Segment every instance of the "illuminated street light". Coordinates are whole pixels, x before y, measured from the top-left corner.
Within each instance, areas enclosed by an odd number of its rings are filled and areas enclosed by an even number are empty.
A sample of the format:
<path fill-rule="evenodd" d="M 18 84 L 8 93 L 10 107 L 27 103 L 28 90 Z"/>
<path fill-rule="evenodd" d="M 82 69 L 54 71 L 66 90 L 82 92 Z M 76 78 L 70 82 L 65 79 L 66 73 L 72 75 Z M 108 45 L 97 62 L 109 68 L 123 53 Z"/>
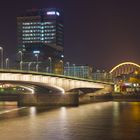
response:
<path fill-rule="evenodd" d="M 75 64 L 73 64 L 73 75 L 75 78 Z"/>
<path fill-rule="evenodd" d="M 68 77 L 70 74 L 70 69 L 69 71 L 70 66 L 69 68 L 70 65 L 70 62 L 66 62 L 68 71 Z"/>
<path fill-rule="evenodd" d="M 83 79 L 84 77 L 84 66 L 81 66 L 82 76 Z"/>
<path fill-rule="evenodd" d="M 38 72 L 38 71 L 39 66 L 37 62 L 36 67 L 36 72 Z"/>
<path fill-rule="evenodd" d="M 38 65 L 39 55 L 40 54 L 35 54 L 36 58 L 36 62 Z"/>
<path fill-rule="evenodd" d="M 5 62 L 6 69 L 9 69 L 9 58 L 7 58 L 6 57 Z"/>
<path fill-rule="evenodd" d="M 50 69 L 49 70 L 51 74 L 52 72 L 52 58 L 50 57 L 48 58 L 49 62 L 49 67 Z"/>
<path fill-rule="evenodd" d="M 3 49 L 4 48 L 0 47 L 1 55 L 1 69 L 3 69 Z"/>
<path fill-rule="evenodd" d="M 20 61 L 20 70 L 22 70 L 23 63 L 24 62 Z"/>
<path fill-rule="evenodd" d="M 48 74 L 49 68 L 49 67 L 46 67 L 46 71 Z"/>
<path fill-rule="evenodd" d="M 63 74 L 63 60 L 60 60 L 61 66 L 61 74 Z"/>
<path fill-rule="evenodd" d="M 36 69 L 37 73 L 38 71 L 39 63 L 38 65 L 39 58 L 39 54 L 35 54 L 36 60 Z"/>
<path fill-rule="evenodd" d="M 20 54 L 20 70 L 22 70 L 23 64 L 23 55 L 22 51 L 17 52 Z"/>
<path fill-rule="evenodd" d="M 30 71 L 30 69 L 32 62 L 29 62 L 28 65 L 28 71 Z"/>

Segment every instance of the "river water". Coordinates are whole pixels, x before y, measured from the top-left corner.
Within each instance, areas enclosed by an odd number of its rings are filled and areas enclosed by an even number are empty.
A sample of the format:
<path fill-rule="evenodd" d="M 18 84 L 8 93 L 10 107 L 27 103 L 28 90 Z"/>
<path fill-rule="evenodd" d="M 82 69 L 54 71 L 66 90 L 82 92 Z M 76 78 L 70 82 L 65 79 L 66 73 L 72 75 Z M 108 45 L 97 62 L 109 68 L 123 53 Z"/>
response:
<path fill-rule="evenodd" d="M 103 102 L 101 103 L 97 103 L 82 105 L 78 107 L 73 107 L 43 108 L 30 107 L 18 108 L 15 106 L 7 106 L 1 105 L 0 110 L 0 140 L 140 140 L 140 102 Z"/>

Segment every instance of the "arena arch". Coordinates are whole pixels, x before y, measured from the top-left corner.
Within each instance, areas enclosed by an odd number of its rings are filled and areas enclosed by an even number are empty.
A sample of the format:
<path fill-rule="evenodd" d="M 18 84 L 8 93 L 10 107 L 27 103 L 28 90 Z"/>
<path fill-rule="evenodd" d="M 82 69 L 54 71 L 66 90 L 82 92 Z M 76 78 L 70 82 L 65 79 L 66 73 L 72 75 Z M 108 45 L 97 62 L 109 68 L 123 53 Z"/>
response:
<path fill-rule="evenodd" d="M 128 74 L 133 73 L 137 71 L 138 72 L 140 72 L 140 65 L 132 62 L 124 62 L 117 65 L 118 66 L 113 67 L 109 73 L 113 75 L 115 77 L 119 76 L 123 74 Z"/>

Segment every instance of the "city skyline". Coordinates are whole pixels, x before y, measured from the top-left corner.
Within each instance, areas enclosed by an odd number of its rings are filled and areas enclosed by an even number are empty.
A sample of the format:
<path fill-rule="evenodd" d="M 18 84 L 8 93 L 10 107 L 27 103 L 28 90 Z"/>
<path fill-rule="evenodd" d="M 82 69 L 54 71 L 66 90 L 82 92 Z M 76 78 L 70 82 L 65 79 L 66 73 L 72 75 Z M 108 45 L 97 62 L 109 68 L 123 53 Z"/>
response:
<path fill-rule="evenodd" d="M 139 16 L 140 12 L 139 7 L 140 3 L 136 0 L 134 4 L 129 1 L 122 0 L 115 1 L 107 0 L 105 3 L 103 0 L 99 1 L 95 0 L 94 2 L 90 1 L 73 1 L 75 0 L 65 2 L 64 0 L 54 1 L 49 1 L 40 0 L 39 2 L 35 2 L 31 0 L 20 2 L 15 0 L 11 3 L 8 1 L 2 1 L 1 7 L 1 11 L 0 15 L 2 19 L 0 25 L 0 44 L 4 49 L 6 58 L 10 55 L 11 59 L 15 59 L 15 55 L 17 46 L 16 35 L 16 17 L 28 9 L 35 8 L 44 8 L 51 7 L 62 8 L 64 11 L 65 35 L 65 44 L 64 42 L 65 57 L 66 61 L 70 61 L 71 63 L 82 64 L 88 64 L 98 68 L 110 70 L 111 68 L 120 63 L 126 61 L 131 61 L 139 64 L 139 53 L 140 49 L 139 47 L 140 43 L 139 38 L 140 23 Z M 13 2 L 13 6 L 11 6 Z"/>

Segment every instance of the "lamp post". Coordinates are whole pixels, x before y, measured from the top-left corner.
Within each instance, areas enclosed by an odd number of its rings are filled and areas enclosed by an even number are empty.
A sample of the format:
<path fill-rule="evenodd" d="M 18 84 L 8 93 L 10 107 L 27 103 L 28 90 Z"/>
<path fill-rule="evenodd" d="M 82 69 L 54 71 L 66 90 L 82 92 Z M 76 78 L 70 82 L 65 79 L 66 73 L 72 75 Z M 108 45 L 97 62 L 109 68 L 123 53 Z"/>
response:
<path fill-rule="evenodd" d="M 28 71 L 30 71 L 30 69 L 32 62 L 29 62 L 28 65 Z"/>
<path fill-rule="evenodd" d="M 81 66 L 82 76 L 83 79 L 84 77 L 84 66 Z"/>
<path fill-rule="evenodd" d="M 24 62 L 20 61 L 20 70 L 22 70 L 22 67 L 23 63 Z"/>
<path fill-rule="evenodd" d="M 9 69 L 9 58 L 7 58 L 6 57 L 5 62 L 6 69 Z"/>
<path fill-rule="evenodd" d="M 50 57 L 48 58 L 49 62 L 49 72 L 52 73 L 52 58 Z"/>
<path fill-rule="evenodd" d="M 38 68 L 39 66 L 37 62 L 36 67 L 36 72 L 38 72 Z"/>
<path fill-rule="evenodd" d="M 17 52 L 20 54 L 20 70 L 22 70 L 23 66 L 23 55 L 22 51 Z"/>
<path fill-rule="evenodd" d="M 63 60 L 60 60 L 61 66 L 61 74 L 64 74 L 63 69 Z"/>
<path fill-rule="evenodd" d="M 35 54 L 36 58 L 36 70 L 38 73 L 38 66 L 39 68 L 38 62 L 39 58 L 39 54 Z"/>
<path fill-rule="evenodd" d="M 75 78 L 75 64 L 73 64 L 73 72 L 74 70 L 73 75 Z"/>
<path fill-rule="evenodd" d="M 46 71 L 48 74 L 49 68 L 49 67 L 46 67 Z"/>
<path fill-rule="evenodd" d="M 0 47 L 1 55 L 1 69 L 3 69 L 3 49 L 4 48 Z"/>
<path fill-rule="evenodd" d="M 70 68 L 69 70 L 70 66 L 69 68 L 70 64 L 69 62 L 66 62 L 68 71 L 68 76 L 70 76 Z"/>
<path fill-rule="evenodd" d="M 38 65 L 39 55 L 37 54 L 35 54 L 36 58 L 36 62 Z"/>

